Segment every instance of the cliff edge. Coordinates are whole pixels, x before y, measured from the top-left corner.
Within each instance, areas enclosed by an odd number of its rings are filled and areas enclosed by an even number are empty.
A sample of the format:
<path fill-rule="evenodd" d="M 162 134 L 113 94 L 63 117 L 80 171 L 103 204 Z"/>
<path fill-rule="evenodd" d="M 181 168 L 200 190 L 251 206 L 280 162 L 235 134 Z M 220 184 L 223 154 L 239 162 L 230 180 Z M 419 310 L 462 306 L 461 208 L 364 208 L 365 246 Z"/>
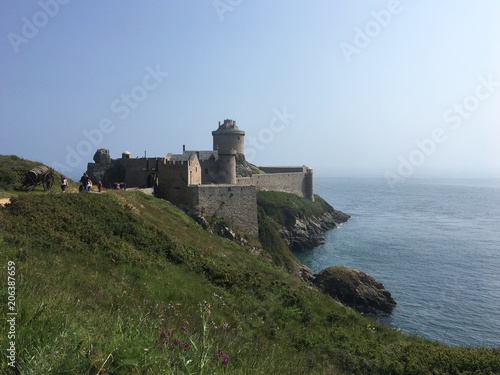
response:
<path fill-rule="evenodd" d="M 308 200 L 289 193 L 269 191 L 259 191 L 257 194 L 257 201 L 259 206 L 264 210 L 266 214 L 278 224 L 279 228 L 279 232 L 289 249 L 294 251 L 313 248 L 322 243 L 324 239 L 320 236 L 326 231 L 336 227 L 342 223 L 346 222 L 351 216 L 335 209 L 323 199 L 319 196 L 315 194 L 315 203 Z"/>

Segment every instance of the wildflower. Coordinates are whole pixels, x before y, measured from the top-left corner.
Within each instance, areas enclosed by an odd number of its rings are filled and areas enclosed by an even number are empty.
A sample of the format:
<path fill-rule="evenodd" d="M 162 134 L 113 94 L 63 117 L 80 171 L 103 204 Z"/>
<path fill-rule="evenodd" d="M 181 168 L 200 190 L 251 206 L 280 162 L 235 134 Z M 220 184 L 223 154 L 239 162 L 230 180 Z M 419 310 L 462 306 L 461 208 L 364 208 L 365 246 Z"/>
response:
<path fill-rule="evenodd" d="M 224 352 L 222 349 L 219 349 L 217 353 L 214 355 L 214 359 L 217 360 L 223 356 Z"/>
<path fill-rule="evenodd" d="M 226 354 L 223 359 L 222 363 L 225 365 L 227 365 L 229 363 L 229 359 L 230 359 L 229 355 Z"/>
<path fill-rule="evenodd" d="M 183 345 L 184 349 L 189 350 L 191 346 L 191 342 L 190 341 L 186 341 Z"/>
<path fill-rule="evenodd" d="M 160 334 L 159 345 L 165 345 L 168 341 L 168 337 L 172 335 L 173 334 L 171 330 L 167 331 L 161 331 Z"/>
<path fill-rule="evenodd" d="M 182 333 L 186 332 L 187 328 L 184 326 L 183 325 L 180 329 L 180 330 Z"/>

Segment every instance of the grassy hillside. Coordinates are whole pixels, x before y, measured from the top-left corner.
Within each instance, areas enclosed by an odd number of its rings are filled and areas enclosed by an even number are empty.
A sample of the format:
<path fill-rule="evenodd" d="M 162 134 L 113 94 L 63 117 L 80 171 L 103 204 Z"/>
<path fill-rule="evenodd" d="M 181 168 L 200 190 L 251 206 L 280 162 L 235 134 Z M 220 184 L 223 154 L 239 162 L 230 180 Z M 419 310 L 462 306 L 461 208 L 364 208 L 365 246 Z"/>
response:
<path fill-rule="evenodd" d="M 10 190 L 12 190 L 19 185 L 18 177 L 14 170 L 19 169 L 27 170 L 43 164 L 24 159 L 18 157 L 14 155 L 0 155 L 0 198 L 4 197 L 3 192 Z"/>
<path fill-rule="evenodd" d="M 267 256 L 273 261 L 271 262 L 293 275 L 298 276 L 300 275 L 299 268 L 299 261 L 295 258 L 278 232 L 279 228 L 275 221 L 269 218 L 261 207 L 258 207 L 259 235 L 259 241 L 261 242 L 263 249 L 263 255 Z"/>
<path fill-rule="evenodd" d="M 5 286 L 8 261 L 15 263 L 16 310 L 15 342 L 17 363 L 22 374 L 380 374 L 407 374 L 500 373 L 500 351 L 491 349 L 453 348 L 396 332 L 373 322 L 304 284 L 271 261 L 272 256 L 255 254 L 229 241 L 209 233 L 171 204 L 137 192 L 116 191 L 99 194 L 24 193 L 12 199 L 12 203 L 0 209 L 0 262 Z M 1 350 L 8 348 L 6 319 L 2 319 L 0 341 Z M 0 302 L 6 312 L 8 299 L 7 288 L 1 287 Z M 7 372 L 7 357 L 2 355 L 0 369 Z M 270 244 L 274 237 L 268 232 Z"/>
<path fill-rule="evenodd" d="M 294 224 L 297 217 L 298 218 L 305 218 L 315 216 L 320 216 L 326 212 L 333 209 L 324 199 L 317 195 L 315 195 L 315 202 L 300 197 L 294 194 L 271 191 L 258 191 L 257 196 L 259 206 L 263 208 L 266 214 L 278 223 L 285 226 Z M 283 210 L 283 206 L 288 209 Z"/>
<path fill-rule="evenodd" d="M 0 198 L 6 198 L 19 193 L 15 190 L 20 187 L 21 183 L 15 170 L 29 170 L 35 167 L 45 165 L 42 163 L 21 158 L 15 155 L 0 155 Z M 55 179 L 53 189 L 56 192 L 59 188 L 59 182 L 60 174 L 55 171 Z M 77 190 L 78 184 L 70 179 L 68 179 L 68 190 Z M 42 185 L 39 185 L 33 190 L 38 192 L 43 191 Z"/>

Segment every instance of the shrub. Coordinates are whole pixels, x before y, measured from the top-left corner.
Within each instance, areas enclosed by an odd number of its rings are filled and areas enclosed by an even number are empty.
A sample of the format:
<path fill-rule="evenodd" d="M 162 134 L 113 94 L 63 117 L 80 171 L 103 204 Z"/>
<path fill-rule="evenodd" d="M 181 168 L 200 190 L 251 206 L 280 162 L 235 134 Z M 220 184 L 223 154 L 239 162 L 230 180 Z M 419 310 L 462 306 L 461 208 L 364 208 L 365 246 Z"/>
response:
<path fill-rule="evenodd" d="M 15 188 L 18 183 L 18 181 L 16 173 L 10 169 L 0 167 L 0 189 L 9 190 L 11 190 Z"/>

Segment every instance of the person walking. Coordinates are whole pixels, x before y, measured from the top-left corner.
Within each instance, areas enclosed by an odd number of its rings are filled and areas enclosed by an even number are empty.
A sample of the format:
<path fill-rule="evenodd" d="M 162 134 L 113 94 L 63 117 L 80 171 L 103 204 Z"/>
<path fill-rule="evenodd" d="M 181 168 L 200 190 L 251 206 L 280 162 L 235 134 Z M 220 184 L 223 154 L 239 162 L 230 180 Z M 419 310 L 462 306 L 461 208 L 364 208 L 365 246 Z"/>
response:
<path fill-rule="evenodd" d="M 80 181 L 80 187 L 81 187 L 80 191 L 82 192 L 86 192 L 88 191 L 87 188 L 89 182 L 89 178 L 87 174 L 88 173 L 84 173 L 81 178 Z"/>
<path fill-rule="evenodd" d="M 68 184 L 67 180 L 64 175 L 61 175 L 60 178 L 60 186 L 63 193 L 64 193 L 66 189 Z"/>
<path fill-rule="evenodd" d="M 98 184 L 98 192 L 101 192 L 103 187 L 102 181 L 99 181 Z"/>

